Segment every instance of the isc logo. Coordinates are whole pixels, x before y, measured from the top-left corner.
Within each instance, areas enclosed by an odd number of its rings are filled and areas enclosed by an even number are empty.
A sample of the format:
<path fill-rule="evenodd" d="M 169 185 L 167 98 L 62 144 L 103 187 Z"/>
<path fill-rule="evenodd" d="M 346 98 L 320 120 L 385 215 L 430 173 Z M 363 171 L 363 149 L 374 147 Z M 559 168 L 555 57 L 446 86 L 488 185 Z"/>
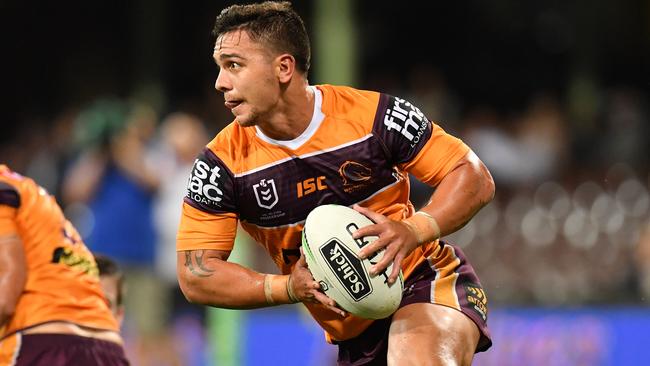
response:
<path fill-rule="evenodd" d="M 312 193 L 318 190 L 319 191 L 324 190 L 328 188 L 324 181 L 326 177 L 324 176 L 320 176 L 316 178 L 309 178 L 301 182 L 297 183 L 297 197 L 300 198 L 304 196 Z"/>

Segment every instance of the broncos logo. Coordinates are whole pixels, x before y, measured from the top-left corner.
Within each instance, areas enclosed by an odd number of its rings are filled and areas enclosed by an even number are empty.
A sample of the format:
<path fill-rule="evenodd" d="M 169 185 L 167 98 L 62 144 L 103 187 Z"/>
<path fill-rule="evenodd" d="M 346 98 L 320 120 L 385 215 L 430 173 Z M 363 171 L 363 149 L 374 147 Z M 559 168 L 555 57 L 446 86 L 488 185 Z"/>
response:
<path fill-rule="evenodd" d="M 349 193 L 365 186 L 368 181 L 372 179 L 372 169 L 358 162 L 348 160 L 341 165 L 339 169 L 339 173 L 343 182 L 345 192 Z"/>

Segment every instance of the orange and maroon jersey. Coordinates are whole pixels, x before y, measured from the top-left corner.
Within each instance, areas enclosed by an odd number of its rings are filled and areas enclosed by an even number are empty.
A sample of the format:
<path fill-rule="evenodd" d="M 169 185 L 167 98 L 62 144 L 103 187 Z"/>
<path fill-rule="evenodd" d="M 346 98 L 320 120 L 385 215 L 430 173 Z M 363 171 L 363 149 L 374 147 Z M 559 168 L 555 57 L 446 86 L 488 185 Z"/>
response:
<path fill-rule="evenodd" d="M 283 274 L 288 274 L 299 257 L 299 248 L 304 220 L 312 209 L 323 204 L 337 204 L 349 206 L 357 203 L 398 221 L 413 214 L 413 207 L 409 200 L 408 172 L 431 186 L 436 186 L 451 169 L 470 150 L 465 144 L 429 121 L 417 107 L 402 99 L 389 95 L 337 86 L 321 85 L 316 87 L 314 115 L 307 129 L 296 139 L 289 141 L 276 141 L 266 136 L 257 128 L 244 128 L 234 122 L 221 131 L 207 146 L 196 160 L 188 184 L 177 241 L 177 250 L 214 249 L 228 251 L 232 249 L 238 219 L 246 231 L 265 248 Z M 343 319 L 320 305 L 306 304 L 313 316 L 333 339 L 344 340 L 360 334 L 372 321 L 350 316 Z M 402 270 L 407 277 L 416 265 L 433 253 L 435 246 L 431 243 L 420 247 L 403 261 Z"/>
<path fill-rule="evenodd" d="M 27 270 L 27 279 L 25 287 L 18 301 L 15 312 L 0 334 L 0 339 L 19 330 L 51 321 L 65 321 L 92 328 L 118 331 L 118 326 L 107 304 L 100 286 L 98 270 L 93 256 L 84 244 L 75 228 L 65 218 L 55 199 L 31 179 L 17 174 L 4 165 L 0 165 L 0 236 L 17 235 L 21 239 L 25 255 Z"/>

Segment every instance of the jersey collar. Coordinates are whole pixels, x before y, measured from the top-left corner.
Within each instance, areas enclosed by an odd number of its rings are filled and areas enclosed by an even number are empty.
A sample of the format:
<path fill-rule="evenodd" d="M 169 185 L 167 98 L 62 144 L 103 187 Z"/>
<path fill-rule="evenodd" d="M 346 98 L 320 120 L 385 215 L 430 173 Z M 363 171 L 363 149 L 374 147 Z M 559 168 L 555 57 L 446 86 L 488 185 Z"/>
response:
<path fill-rule="evenodd" d="M 294 139 L 290 140 L 279 140 L 273 139 L 267 136 L 256 126 L 255 127 L 257 137 L 266 142 L 275 145 L 286 147 L 293 150 L 297 149 L 310 139 L 318 129 L 324 119 L 325 116 L 322 111 L 322 93 L 317 87 L 309 85 L 308 87 L 314 92 L 314 111 L 310 123 L 303 133 Z"/>

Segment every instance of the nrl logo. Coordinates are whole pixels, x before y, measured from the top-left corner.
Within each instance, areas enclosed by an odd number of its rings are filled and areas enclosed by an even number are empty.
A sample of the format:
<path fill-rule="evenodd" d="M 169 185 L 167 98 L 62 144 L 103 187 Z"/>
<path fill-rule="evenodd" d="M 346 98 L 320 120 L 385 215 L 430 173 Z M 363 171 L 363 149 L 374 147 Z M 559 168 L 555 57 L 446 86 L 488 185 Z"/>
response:
<path fill-rule="evenodd" d="M 268 209 L 272 209 L 278 202 L 278 196 L 274 180 L 272 179 L 263 179 L 258 183 L 253 185 L 254 193 L 259 207 Z"/>

